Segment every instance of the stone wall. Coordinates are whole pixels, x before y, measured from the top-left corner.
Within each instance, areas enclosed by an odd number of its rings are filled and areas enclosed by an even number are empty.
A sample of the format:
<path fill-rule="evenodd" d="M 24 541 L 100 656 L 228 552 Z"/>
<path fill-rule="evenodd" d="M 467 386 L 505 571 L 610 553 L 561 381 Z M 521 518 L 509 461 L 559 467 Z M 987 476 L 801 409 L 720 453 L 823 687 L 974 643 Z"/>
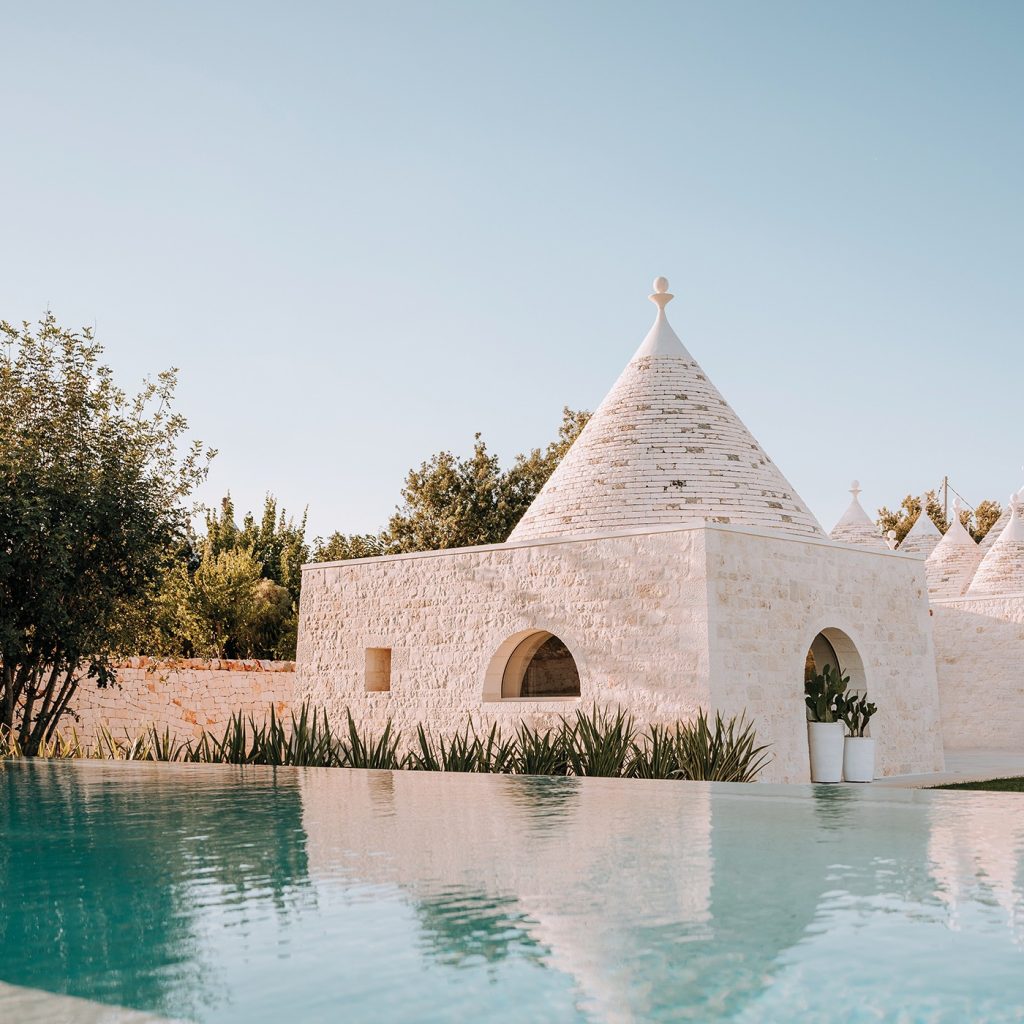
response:
<path fill-rule="evenodd" d="M 198 735 L 203 730 L 222 731 L 232 713 L 239 710 L 261 718 L 273 703 L 278 713 L 288 713 L 294 701 L 295 663 L 251 660 L 239 661 L 187 659 L 170 662 L 160 662 L 146 658 L 134 658 L 117 670 L 118 685 L 100 689 L 91 681 L 82 682 L 71 705 L 77 716 L 77 721 L 70 716 L 63 720 L 62 729 L 70 734 L 72 726 L 84 742 L 93 743 L 101 725 L 106 725 L 116 738 L 136 737 L 153 724 L 161 734 L 166 729 L 181 741 Z"/>
<path fill-rule="evenodd" d="M 944 742 L 949 749 L 1024 747 L 1024 593 L 1005 596 L 933 600 L 935 645 Z"/>
<path fill-rule="evenodd" d="M 879 767 L 886 775 L 942 769 L 933 649 L 922 559 L 734 526 L 701 526 L 557 541 L 541 541 L 309 566 L 304 570 L 299 629 L 298 689 L 337 718 L 349 706 L 358 720 L 379 730 L 389 718 L 408 736 L 418 721 L 444 732 L 461 727 L 470 713 L 480 725 L 551 722 L 593 702 L 628 708 L 640 723 L 692 718 L 698 707 L 751 712 L 761 740 L 771 742 L 774 760 L 762 777 L 767 781 L 807 781 L 808 771 L 803 695 L 803 659 L 817 631 L 830 627 L 844 630 L 864 661 L 867 684 L 882 711 L 878 717 Z M 565 643 L 579 666 L 580 699 L 501 700 L 501 673 L 515 646 L 533 630 L 551 631 Z M 380 649 L 390 649 L 390 690 L 368 692 L 368 657 L 376 666 Z"/>
<path fill-rule="evenodd" d="M 356 718 L 379 729 L 389 717 L 409 738 L 418 722 L 448 731 L 462 727 L 471 712 L 477 722 L 513 727 L 522 718 L 539 725 L 597 701 L 629 707 L 641 721 L 689 716 L 709 701 L 704 540 L 701 529 L 592 540 L 493 546 L 306 566 L 303 575 L 298 646 L 299 690 L 338 719 L 349 706 Z M 501 673 L 517 642 L 536 629 L 555 633 L 571 651 L 580 673 L 581 698 L 501 699 Z M 367 692 L 367 649 L 391 649 L 390 690 Z"/>
<path fill-rule="evenodd" d="M 800 542 L 762 532 L 715 529 L 708 536 L 708 576 L 711 588 L 712 692 L 716 707 L 733 714 L 745 709 L 771 740 L 778 761 L 806 771 L 806 727 L 803 696 L 803 668 L 809 646 L 819 632 L 825 633 L 856 690 L 866 688 L 878 711 L 869 729 L 876 742 L 876 772 L 879 776 L 939 771 L 944 767 L 933 639 L 927 599 L 924 558 L 815 540 Z M 791 771 L 783 781 L 801 781 Z"/>

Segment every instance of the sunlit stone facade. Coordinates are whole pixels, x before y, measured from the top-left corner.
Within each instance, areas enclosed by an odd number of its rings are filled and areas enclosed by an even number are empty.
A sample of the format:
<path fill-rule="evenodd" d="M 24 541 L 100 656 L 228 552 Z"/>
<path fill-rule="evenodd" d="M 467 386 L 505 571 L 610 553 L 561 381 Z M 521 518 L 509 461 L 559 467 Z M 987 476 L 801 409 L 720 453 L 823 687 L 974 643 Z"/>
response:
<path fill-rule="evenodd" d="M 297 689 L 338 716 L 348 707 L 359 721 L 380 729 L 388 719 L 407 732 L 419 722 L 438 732 L 459 728 L 470 715 L 479 725 L 548 721 L 592 704 L 626 708 L 642 723 L 692 717 L 698 708 L 750 715 L 774 755 L 764 780 L 802 782 L 809 778 L 802 682 L 808 648 L 820 632 L 828 636 L 856 688 L 866 687 L 880 711 L 872 723 L 881 775 L 933 772 L 943 768 L 943 737 L 955 743 L 956 729 L 943 722 L 936 665 L 936 620 L 929 603 L 925 556 L 939 545 L 923 522 L 902 552 L 889 550 L 856 499 L 830 539 L 666 322 L 667 282 L 660 278 L 651 297 L 659 309 L 653 329 L 506 544 L 306 566 L 300 612 Z M 523 698 L 523 644 L 537 651 L 550 634 L 571 654 L 578 694 Z M 379 668 L 387 651 L 386 680 Z"/>

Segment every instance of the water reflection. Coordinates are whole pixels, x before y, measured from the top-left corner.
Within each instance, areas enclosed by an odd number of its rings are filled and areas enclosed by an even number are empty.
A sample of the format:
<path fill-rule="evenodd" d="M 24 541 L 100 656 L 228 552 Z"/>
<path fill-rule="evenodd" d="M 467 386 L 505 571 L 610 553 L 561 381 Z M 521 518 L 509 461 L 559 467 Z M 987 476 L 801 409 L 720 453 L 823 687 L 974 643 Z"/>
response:
<path fill-rule="evenodd" d="M 367 779 L 308 774 L 302 779 L 310 870 L 314 878 L 354 877 L 377 884 L 390 883 L 407 893 L 429 933 L 428 952 L 437 962 L 464 967 L 493 951 L 536 959 L 572 978 L 580 1008 L 598 1020 L 728 1019 L 766 1010 L 781 993 L 804 1002 L 810 1019 L 841 1019 L 844 998 L 883 1019 L 908 987 L 900 962 L 920 968 L 916 999 L 938 1020 L 964 1020 L 988 974 L 1002 982 L 997 996 L 1014 1009 L 986 1006 L 992 1019 L 1012 1019 L 1024 1009 L 1024 962 L 1017 957 L 1011 905 L 1020 913 L 1024 828 L 1015 817 L 984 808 L 985 878 L 1000 878 L 1004 934 L 986 933 L 984 956 L 972 962 L 975 974 L 952 988 L 943 980 L 943 884 L 936 873 L 933 837 L 979 835 L 978 821 L 935 806 L 936 795 L 833 787 L 708 787 L 593 780 L 459 778 L 395 774 L 393 818 L 377 820 L 366 805 Z M 839 965 L 869 954 L 879 966 L 872 982 Z M 805 973 L 812 963 L 830 980 L 820 1001 L 802 991 L 823 987 Z M 339 787 L 345 789 L 345 816 L 324 813 Z M 963 857 L 947 866 L 947 874 L 963 882 Z M 984 885 L 963 897 L 975 905 L 987 899 Z M 967 843 L 976 858 L 979 839 Z M 437 928 L 439 918 L 457 926 Z M 936 1010 L 934 991 L 944 992 Z"/>
<path fill-rule="evenodd" d="M 309 886 L 296 775 L 242 781 L 241 772 L 140 765 L 0 762 L 0 948 L 3 952 L 2 978 L 8 982 L 176 1016 L 197 1016 L 226 998 L 219 979 L 202 953 L 205 905 L 250 907 L 255 896 L 284 916 L 299 891 Z"/>
<path fill-rule="evenodd" d="M 0 979 L 203 1021 L 479 1021 L 876 1020 L 1000 1021 L 1024 1018 L 1024 826 L 1018 797 L 824 787 L 726 786 L 352 771 L 9 763 L 0 767 Z"/>

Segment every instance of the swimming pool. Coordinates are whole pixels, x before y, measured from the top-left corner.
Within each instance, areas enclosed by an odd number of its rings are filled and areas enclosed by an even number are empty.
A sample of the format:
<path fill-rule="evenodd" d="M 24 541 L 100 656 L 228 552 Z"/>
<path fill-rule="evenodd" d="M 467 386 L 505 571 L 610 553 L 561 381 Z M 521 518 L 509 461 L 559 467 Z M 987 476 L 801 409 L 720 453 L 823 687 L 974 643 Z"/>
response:
<path fill-rule="evenodd" d="M 1024 800 L 1012 794 L 923 792 L 844 787 L 790 787 L 99 762 L 0 762 L 0 983 L 0 1019 L 87 1019 L 96 1002 L 194 1022 L 445 1021 L 1020 1021 L 1024 1015 Z M 90 1004 L 49 1000 L 39 990 L 90 1000 Z"/>

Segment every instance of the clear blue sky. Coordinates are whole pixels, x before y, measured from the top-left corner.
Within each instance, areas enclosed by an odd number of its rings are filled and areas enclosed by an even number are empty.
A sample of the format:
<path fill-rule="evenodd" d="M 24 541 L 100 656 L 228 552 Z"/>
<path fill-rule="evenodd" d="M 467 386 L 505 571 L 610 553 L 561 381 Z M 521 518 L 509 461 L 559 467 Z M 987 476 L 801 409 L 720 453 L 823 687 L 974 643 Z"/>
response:
<path fill-rule="evenodd" d="M 401 3 L 10 3 L 0 15 L 3 158 L 0 162 L 0 318 L 35 319 L 48 305 L 66 325 L 94 324 L 122 384 L 172 364 L 181 369 L 180 403 L 196 434 L 221 450 L 203 497 L 212 502 L 229 487 L 242 509 L 259 505 L 269 489 L 292 511 L 308 505 L 312 532 L 371 530 L 385 523 L 407 469 L 442 447 L 466 452 L 477 429 L 504 458 L 549 440 L 565 405 L 594 408 L 646 333 L 654 311 L 646 299 L 653 276 L 667 275 L 677 296 L 669 311 L 677 332 L 828 529 L 844 510 L 849 479 L 860 477 L 868 509 L 935 484 L 945 472 L 970 500 L 1005 496 L 1024 481 L 1024 209 L 1024 3 L 764 3 L 428 2 Z"/>

